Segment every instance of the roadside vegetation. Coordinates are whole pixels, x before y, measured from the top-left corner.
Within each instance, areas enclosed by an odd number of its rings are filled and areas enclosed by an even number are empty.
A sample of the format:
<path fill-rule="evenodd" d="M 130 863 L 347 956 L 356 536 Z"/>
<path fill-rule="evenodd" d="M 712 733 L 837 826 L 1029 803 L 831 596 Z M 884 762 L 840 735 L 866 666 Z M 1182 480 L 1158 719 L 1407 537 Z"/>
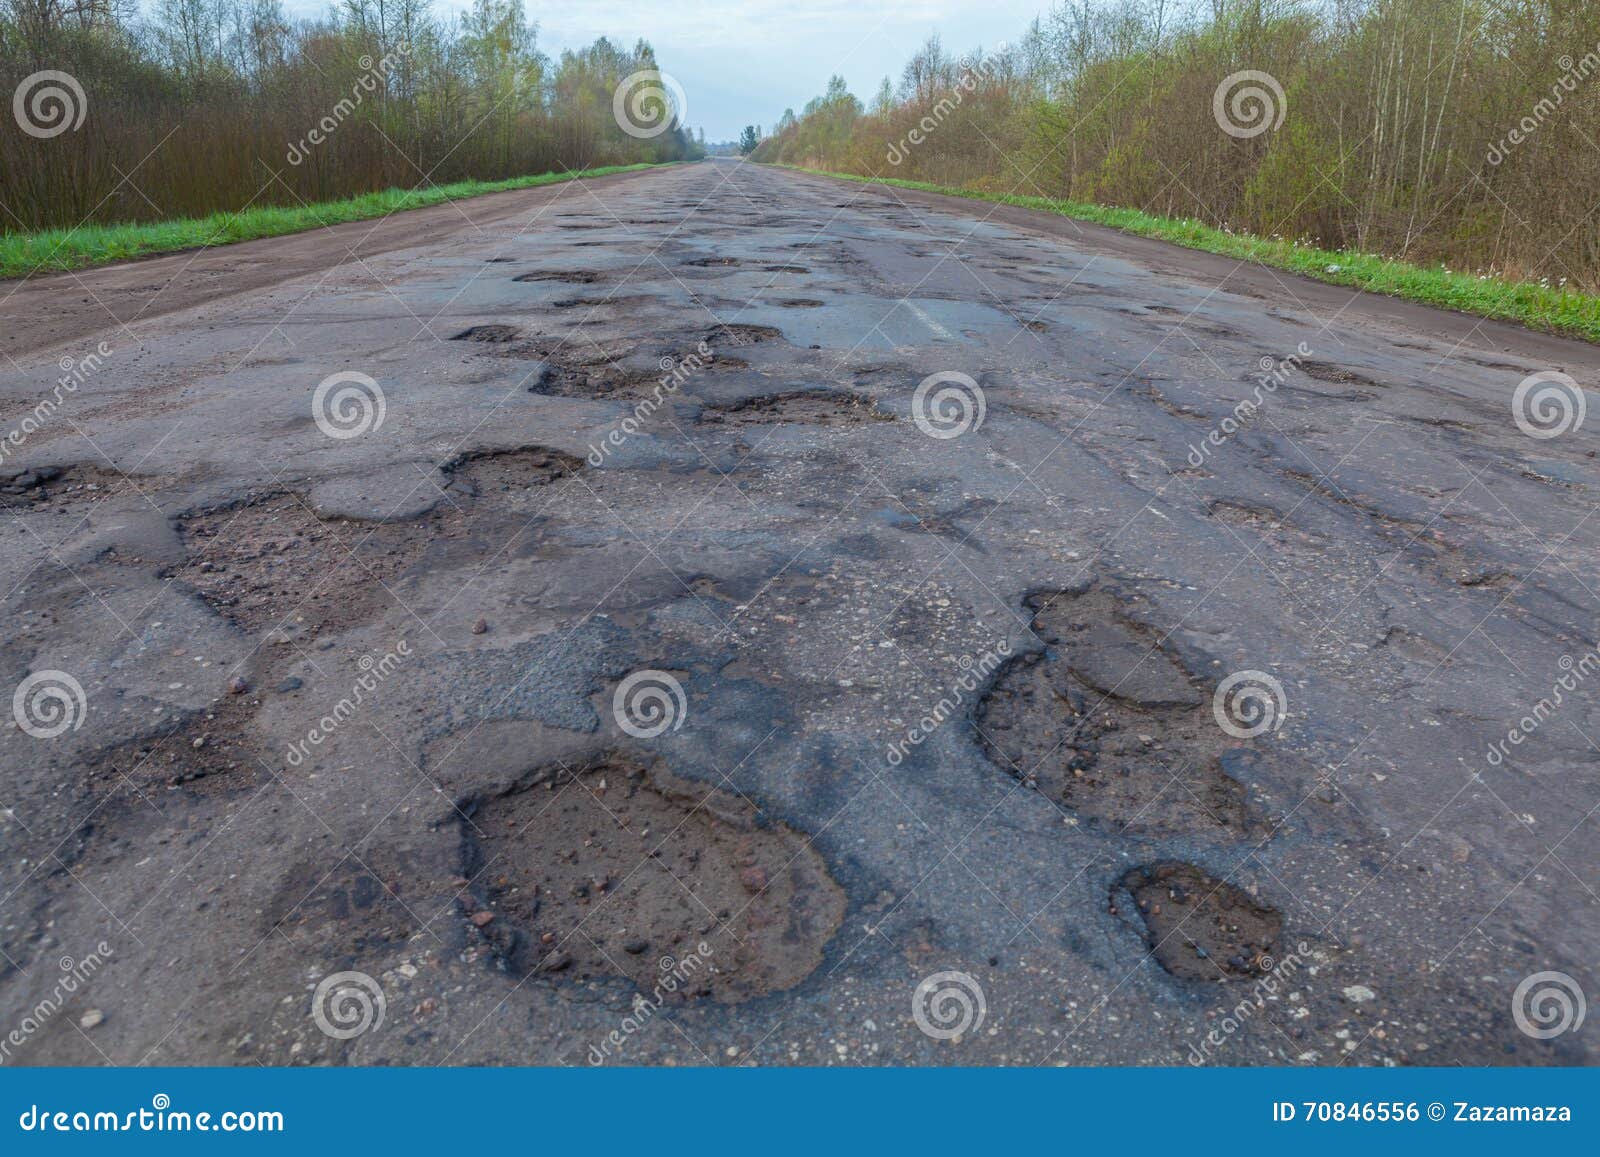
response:
<path fill-rule="evenodd" d="M 1038 207 L 1347 284 L 1600 340 L 1600 223 L 1593 196 L 1600 183 L 1600 6 L 1586 0 L 1205 0 L 1068 0 L 1043 15 L 1006 49 L 956 56 L 932 38 L 864 104 L 837 76 L 798 116 L 791 109 L 752 155 L 754 159 Z M 1270 76 L 1225 83 L 1247 70 Z"/>
<path fill-rule="evenodd" d="M 57 265 L 203 243 L 199 238 L 260 236 L 332 220 L 347 220 L 478 192 L 531 175 L 673 161 L 701 155 L 701 145 L 677 122 L 648 137 L 624 133 L 613 111 L 613 95 L 624 78 L 658 68 L 649 43 L 621 48 L 604 39 L 554 60 L 541 53 L 522 0 L 477 0 L 459 16 L 434 11 L 427 0 L 339 0 L 318 20 L 292 20 L 275 0 L 0 0 L 0 87 L 7 104 L 0 126 L 0 225 L 0 263 L 15 274 L 17 253 L 51 253 Z M 664 100 L 646 95 L 633 111 L 647 118 L 663 112 Z M 49 93 L 65 94 L 66 126 L 52 117 Z M 72 80 L 32 80 L 47 69 Z M 23 101 L 24 116 L 12 116 L 12 95 Z M 107 227 L 161 223 L 143 231 Z M 50 229 L 69 232 L 19 240 Z"/>
<path fill-rule="evenodd" d="M 653 167 L 641 164 L 539 175 L 494 182 L 470 181 L 408 189 L 391 189 L 337 201 L 289 207 L 255 207 L 236 212 L 221 212 L 206 217 L 137 224 L 93 225 L 28 234 L 0 234 L 0 278 L 16 278 L 42 271 L 72 269 L 156 254 L 276 236 L 347 222 L 374 219 L 451 200 Z"/>

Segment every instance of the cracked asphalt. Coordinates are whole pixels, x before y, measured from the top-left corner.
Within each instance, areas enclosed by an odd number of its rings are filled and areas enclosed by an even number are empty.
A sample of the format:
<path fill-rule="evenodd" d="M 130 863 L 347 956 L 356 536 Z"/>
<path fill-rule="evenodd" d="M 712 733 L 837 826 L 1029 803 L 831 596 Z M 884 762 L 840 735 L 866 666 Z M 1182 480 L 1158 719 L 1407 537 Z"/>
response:
<path fill-rule="evenodd" d="M 1594 1032 L 1543 1034 L 1549 985 L 1600 988 L 1600 727 L 1594 427 L 1536 438 L 1519 425 L 1512 395 L 1530 374 L 1600 383 L 1594 347 L 1346 291 L 1029 212 L 719 160 L 446 205 L 392 220 L 0 286 L 0 392 L 4 689 L 15 690 L 0 766 L 0 1061 L 19 1064 L 1575 1064 L 1596 1060 Z"/>

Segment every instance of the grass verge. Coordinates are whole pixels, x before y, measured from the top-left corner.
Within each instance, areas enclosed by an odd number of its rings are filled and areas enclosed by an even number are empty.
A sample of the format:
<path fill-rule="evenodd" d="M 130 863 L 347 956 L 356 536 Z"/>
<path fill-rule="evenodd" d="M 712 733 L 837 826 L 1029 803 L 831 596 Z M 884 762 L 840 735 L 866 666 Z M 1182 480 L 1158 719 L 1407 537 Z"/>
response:
<path fill-rule="evenodd" d="M 885 185 L 1042 210 L 1195 249 L 1287 270 L 1320 281 L 1377 293 L 1600 343 L 1600 296 L 1567 291 L 1539 284 L 1427 268 L 1365 254 L 1322 249 L 1286 241 L 1226 232 L 1193 220 L 1158 217 L 1136 210 L 1030 196 L 993 193 L 892 178 L 876 178 L 789 166 L 780 166 L 860 183 Z"/>
<path fill-rule="evenodd" d="M 288 234 L 340 223 L 380 218 L 395 213 L 475 196 L 656 167 L 647 163 L 570 172 L 549 173 L 490 182 L 469 181 L 417 189 L 389 189 L 347 199 L 293 207 L 262 207 L 148 224 L 83 225 L 74 229 L 0 235 L 0 279 L 22 277 L 44 270 L 68 270 L 167 252 L 231 244 L 242 241 Z"/>

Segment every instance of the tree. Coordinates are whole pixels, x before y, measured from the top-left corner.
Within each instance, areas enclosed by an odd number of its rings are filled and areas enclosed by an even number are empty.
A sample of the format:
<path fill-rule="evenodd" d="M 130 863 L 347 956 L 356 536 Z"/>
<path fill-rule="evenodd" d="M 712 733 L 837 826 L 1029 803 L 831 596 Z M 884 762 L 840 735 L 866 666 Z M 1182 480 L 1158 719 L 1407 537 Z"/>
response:
<path fill-rule="evenodd" d="M 758 146 L 761 139 L 759 126 L 747 125 L 742 131 L 738 147 L 741 155 L 747 155 L 753 152 Z"/>

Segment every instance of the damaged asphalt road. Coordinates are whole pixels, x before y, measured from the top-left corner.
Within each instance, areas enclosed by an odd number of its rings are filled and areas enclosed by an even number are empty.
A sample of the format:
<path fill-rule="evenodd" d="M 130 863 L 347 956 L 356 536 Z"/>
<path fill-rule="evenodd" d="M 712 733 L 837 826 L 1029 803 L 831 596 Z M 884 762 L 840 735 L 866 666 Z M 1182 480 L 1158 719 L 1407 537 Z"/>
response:
<path fill-rule="evenodd" d="M 1020 211 L 717 161 L 529 192 L 479 220 L 440 205 L 405 247 L 360 252 L 365 225 L 31 282 L 3 304 L 2 428 L 27 432 L 0 464 L 6 632 L 0 662 L 16 725 L 0 733 L 0 1030 L 32 1023 L 3 1060 L 28 1064 L 1593 1063 L 1596 1035 L 1524 1032 L 1512 998 L 1526 977 L 1560 971 L 1595 993 L 1600 952 L 1600 715 L 1592 691 L 1598 526 L 1593 427 L 1533 438 L 1514 421 L 1512 395 L 1525 376 L 1555 369 L 1594 385 L 1594 348 L 1384 301 Z M 39 313 L 50 292 L 77 303 L 69 319 Z"/>

